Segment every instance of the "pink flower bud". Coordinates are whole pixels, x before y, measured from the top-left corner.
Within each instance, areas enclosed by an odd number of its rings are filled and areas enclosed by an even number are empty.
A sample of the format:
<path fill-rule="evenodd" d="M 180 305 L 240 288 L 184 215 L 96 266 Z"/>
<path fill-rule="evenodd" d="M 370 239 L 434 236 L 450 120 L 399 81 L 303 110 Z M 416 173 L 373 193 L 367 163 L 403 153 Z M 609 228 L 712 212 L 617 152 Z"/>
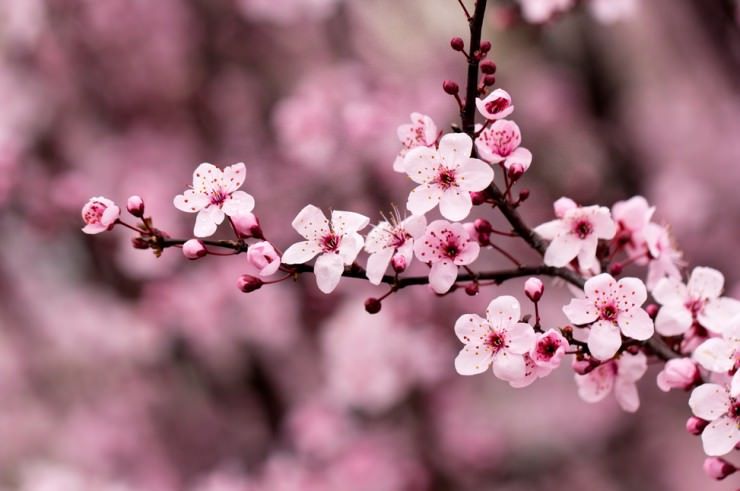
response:
<path fill-rule="evenodd" d="M 469 284 L 465 287 L 465 293 L 470 296 L 474 296 L 478 294 L 479 292 L 479 284 L 474 282 Z"/>
<path fill-rule="evenodd" d="M 443 81 L 443 89 L 446 93 L 451 95 L 455 95 L 459 93 L 459 85 L 455 82 L 451 80 L 447 80 Z"/>
<path fill-rule="evenodd" d="M 734 465 L 723 459 L 718 457 L 710 457 L 705 459 L 703 466 L 704 472 L 710 477 L 717 480 L 721 480 L 735 473 L 738 469 Z"/>
<path fill-rule="evenodd" d="M 375 314 L 379 312 L 382 308 L 382 304 L 380 300 L 376 298 L 371 297 L 366 300 L 364 305 L 367 312 L 371 314 Z"/>
<path fill-rule="evenodd" d="M 145 208 L 144 201 L 139 195 L 133 195 L 128 198 L 127 203 L 127 211 L 132 215 L 138 218 L 142 218 L 144 214 Z"/>
<path fill-rule="evenodd" d="M 495 63 L 491 60 L 485 60 L 480 63 L 480 68 L 481 72 L 487 75 L 491 75 L 495 74 L 497 67 Z"/>
<path fill-rule="evenodd" d="M 706 426 L 710 423 L 709 422 L 697 417 L 693 416 L 688 418 L 686 424 L 686 428 L 687 432 L 693 435 L 697 436 L 701 434 Z"/>
<path fill-rule="evenodd" d="M 488 245 L 490 242 L 490 234 L 485 232 L 478 231 L 476 227 L 474 222 L 468 222 L 463 224 L 464 228 L 468 234 L 470 240 L 478 242 L 481 245 Z"/>
<path fill-rule="evenodd" d="M 193 260 L 201 258 L 207 254 L 207 250 L 205 246 L 201 240 L 197 239 L 190 239 L 184 243 L 182 248 L 183 254 L 186 258 Z"/>
<path fill-rule="evenodd" d="M 231 217 L 232 221 L 237 232 L 242 238 L 249 238 L 251 237 L 259 239 L 264 239 L 259 220 L 253 213 L 241 213 Z"/>
<path fill-rule="evenodd" d="M 259 289 L 265 283 L 260 279 L 251 275 L 243 274 L 238 278 L 237 282 L 237 286 L 241 291 L 245 293 L 249 293 Z"/>
<path fill-rule="evenodd" d="M 149 244 L 146 240 L 141 237 L 134 237 L 132 240 L 132 246 L 136 249 L 147 249 L 149 248 Z"/>
<path fill-rule="evenodd" d="M 84 205 L 81 212 L 83 220 L 86 225 L 82 229 L 83 232 L 89 234 L 97 234 L 110 229 L 118 219 L 120 215 L 120 208 L 112 201 L 103 197 L 93 197 Z"/>
<path fill-rule="evenodd" d="M 538 302 L 542 296 L 544 290 L 544 286 L 543 282 L 539 278 L 531 277 L 525 282 L 524 286 L 524 290 L 526 295 L 530 300 L 534 302 Z"/>
<path fill-rule="evenodd" d="M 462 38 L 458 37 L 453 37 L 450 41 L 450 45 L 454 51 L 462 51 L 464 48 L 464 42 Z"/>
<path fill-rule="evenodd" d="M 486 202 L 487 200 L 487 196 L 485 192 L 471 192 L 470 194 L 473 205 L 478 206 Z"/>
<path fill-rule="evenodd" d="M 281 263 L 280 257 L 272 245 L 268 241 L 263 241 L 249 246 L 247 253 L 247 260 L 250 266 L 254 268 L 258 273 L 262 277 L 274 274 L 278 269 Z"/>
<path fill-rule="evenodd" d="M 658 305 L 654 304 L 650 303 L 652 304 L 648 304 L 645 308 L 645 310 L 651 318 L 655 319 L 659 310 L 659 309 Z"/>
<path fill-rule="evenodd" d="M 490 41 L 481 41 L 480 46 L 480 51 L 483 53 L 487 53 L 490 51 L 491 47 L 492 46 Z"/>
<path fill-rule="evenodd" d="M 524 189 L 520 191 L 519 194 L 518 200 L 520 203 L 526 201 L 530 195 L 530 191 L 528 189 Z"/>
<path fill-rule="evenodd" d="M 553 206 L 555 214 L 559 218 L 563 218 L 566 213 L 570 210 L 579 207 L 574 201 L 569 198 L 562 197 L 555 201 Z"/>
<path fill-rule="evenodd" d="M 397 273 L 401 273 L 406 270 L 408 266 L 407 262 L 406 257 L 401 254 L 395 254 L 392 258 L 391 263 L 393 270 Z"/>
<path fill-rule="evenodd" d="M 493 75 L 485 75 L 483 78 L 483 84 L 486 86 L 491 86 L 495 85 L 496 81 L 496 77 Z"/>
<path fill-rule="evenodd" d="M 482 218 L 478 218 L 473 222 L 475 230 L 479 233 L 490 234 L 493 229 L 491 223 L 487 220 Z"/>
<path fill-rule="evenodd" d="M 692 387 L 700 378 L 700 373 L 695 363 L 690 358 L 678 358 L 669 360 L 665 365 L 663 370 L 657 375 L 657 385 L 662 391 L 667 392 L 673 389 L 681 389 L 686 390 Z"/>
<path fill-rule="evenodd" d="M 525 173 L 525 169 L 523 165 L 519 163 L 514 163 L 508 168 L 507 173 L 508 176 L 512 181 L 516 181 L 521 178 L 524 173 Z"/>
<path fill-rule="evenodd" d="M 617 276 L 621 274 L 623 270 L 623 266 L 621 263 L 615 262 L 610 265 L 608 269 L 608 272 L 614 276 Z"/>

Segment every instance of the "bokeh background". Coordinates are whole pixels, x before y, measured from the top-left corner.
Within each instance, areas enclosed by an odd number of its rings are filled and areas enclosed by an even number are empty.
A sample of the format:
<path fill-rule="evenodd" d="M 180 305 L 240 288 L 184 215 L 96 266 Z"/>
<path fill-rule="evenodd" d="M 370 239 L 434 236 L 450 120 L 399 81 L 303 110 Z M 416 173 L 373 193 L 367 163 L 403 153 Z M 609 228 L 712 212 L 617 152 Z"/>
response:
<path fill-rule="evenodd" d="M 521 292 L 521 282 L 486 288 L 475 299 L 460 293 L 438 300 L 424 287 L 391 297 L 377 317 L 364 313 L 363 298 L 383 291 L 346 279 L 332 297 L 319 294 L 311 277 L 243 294 L 234 287 L 246 259 L 209 257 L 192 263 L 171 249 L 160 258 L 132 248 L 124 230 L 92 237 L 81 234 L 79 210 L 88 197 L 100 194 L 124 204 L 129 194 L 141 194 L 158 227 L 186 238 L 194 222 L 171 205 L 198 163 L 248 163 L 246 190 L 255 196 L 265 234 L 283 249 L 298 238 L 288 224 L 305 203 L 363 212 L 375 219 L 393 203 L 403 205 L 411 183 L 390 169 L 399 144 L 394 131 L 414 110 L 432 115 L 441 128 L 457 121 L 454 101 L 440 90 L 442 79 L 463 80 L 464 59 L 448 47 L 450 36 L 467 34 L 465 20 L 453 0 L 1 0 L 0 13 L 0 489 L 32 491 L 192 490 L 199 491 L 631 490 L 680 491 L 735 489 L 737 483 L 710 481 L 703 475 L 701 443 L 682 429 L 689 414 L 686 394 L 658 392 L 653 367 L 641 383 L 642 406 L 636 415 L 623 414 L 611 397 L 596 406 L 580 402 L 568 367 L 524 390 L 512 389 L 489 374 L 471 378 L 457 377 L 451 363 L 459 347 L 451 327 L 459 314 L 481 310 L 494 295 Z M 498 85 L 512 93 L 525 145 L 534 152 L 534 163 L 524 182 L 533 195 L 521 210 L 532 225 L 551 218 L 551 200 L 565 194 L 586 204 L 607 204 L 641 193 L 658 206 L 657 217 L 669 224 L 688 262 L 723 269 L 729 290 L 740 295 L 740 143 L 740 37 L 735 4 L 724 0 L 619 0 L 625 11 L 583 4 L 538 26 L 522 19 L 517 4 L 492 0 L 485 31 L 498 67 Z M 547 320 L 557 326 L 567 289 L 547 282 Z M 524 258 L 532 257 L 513 241 L 506 246 Z M 491 267 L 504 264 L 487 255 Z"/>

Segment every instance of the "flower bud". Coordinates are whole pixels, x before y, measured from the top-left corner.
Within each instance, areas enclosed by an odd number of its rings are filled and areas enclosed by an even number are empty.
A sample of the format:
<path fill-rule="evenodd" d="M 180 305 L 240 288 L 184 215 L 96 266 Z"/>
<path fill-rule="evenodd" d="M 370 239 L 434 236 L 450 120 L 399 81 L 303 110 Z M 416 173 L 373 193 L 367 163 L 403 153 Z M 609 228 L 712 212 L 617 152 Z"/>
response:
<path fill-rule="evenodd" d="M 497 67 L 495 63 L 491 60 L 485 60 L 480 63 L 480 69 L 482 73 L 487 75 L 491 75 L 495 74 Z"/>
<path fill-rule="evenodd" d="M 493 75 L 485 75 L 483 78 L 483 84 L 486 86 L 491 86 L 495 85 L 496 81 L 496 77 Z"/>
<path fill-rule="evenodd" d="M 489 221 L 483 218 L 479 218 L 474 221 L 474 226 L 475 230 L 479 233 L 490 234 L 493 229 Z"/>
<path fill-rule="evenodd" d="M 374 314 L 379 313 L 382 307 L 382 304 L 380 300 L 376 298 L 371 297 L 367 299 L 364 304 L 365 310 L 370 314 Z"/>
<path fill-rule="evenodd" d="M 687 432 L 693 435 L 697 436 L 701 434 L 706 426 L 710 423 L 709 422 L 700 418 L 692 416 L 686 420 L 686 428 Z"/>
<path fill-rule="evenodd" d="M 676 358 L 668 361 L 661 372 L 657 375 L 657 385 L 662 391 L 667 392 L 673 389 L 678 389 L 689 390 L 700 378 L 700 374 L 697 366 L 690 358 Z"/>
<path fill-rule="evenodd" d="M 553 205 L 555 216 L 562 219 L 566 213 L 570 210 L 579 207 L 574 201 L 569 198 L 562 197 L 555 201 Z"/>
<path fill-rule="evenodd" d="M 120 209 L 114 202 L 101 196 L 90 198 L 88 202 L 83 206 L 81 213 L 85 225 L 82 229 L 83 232 L 89 234 L 97 234 L 108 230 L 114 226 L 120 215 Z"/>
<path fill-rule="evenodd" d="M 242 213 L 231 217 L 233 223 L 237 233 L 243 238 L 249 238 L 251 237 L 259 239 L 264 239 L 259 220 L 253 213 Z"/>
<path fill-rule="evenodd" d="M 144 214 L 145 208 L 144 201 L 139 195 L 133 195 L 128 198 L 127 203 L 127 211 L 133 216 L 138 218 L 142 218 Z"/>
<path fill-rule="evenodd" d="M 614 276 L 617 276 L 621 274 L 623 270 L 623 265 L 620 263 L 616 262 L 609 265 L 608 272 Z"/>
<path fill-rule="evenodd" d="M 465 293 L 470 296 L 474 296 L 478 294 L 479 292 L 479 284 L 476 282 L 474 282 L 467 285 L 466 285 L 465 289 Z"/>
<path fill-rule="evenodd" d="M 201 240 L 197 239 L 190 239 L 184 243 L 182 247 L 183 255 L 187 258 L 193 260 L 201 258 L 207 254 L 207 250 L 205 246 Z"/>
<path fill-rule="evenodd" d="M 451 95 L 455 95 L 459 93 L 459 85 L 455 82 L 451 80 L 445 80 L 443 83 L 443 89 L 446 93 Z"/>
<path fill-rule="evenodd" d="M 544 286 L 543 282 L 539 279 L 535 277 L 532 277 L 525 281 L 524 290 L 527 297 L 533 302 L 538 302 L 542 296 L 544 290 Z"/>
<path fill-rule="evenodd" d="M 450 41 L 450 45 L 453 50 L 458 51 L 462 51 L 464 48 L 464 42 L 462 38 L 458 37 L 453 37 Z"/>
<path fill-rule="evenodd" d="M 131 242 L 132 242 L 132 246 L 136 249 L 140 249 L 144 250 L 149 248 L 149 244 L 146 240 L 141 237 L 134 237 Z"/>
<path fill-rule="evenodd" d="M 704 472 L 710 477 L 717 480 L 721 480 L 735 473 L 738 469 L 734 465 L 723 459 L 718 457 L 710 457 L 705 459 L 703 466 Z"/>
<path fill-rule="evenodd" d="M 485 203 L 487 200 L 487 196 L 485 192 L 471 192 L 470 194 L 473 205 L 478 206 Z"/>
<path fill-rule="evenodd" d="M 508 177 L 513 181 L 520 179 L 525 172 L 524 166 L 518 163 L 514 163 L 508 168 L 507 173 Z"/>
<path fill-rule="evenodd" d="M 491 47 L 492 46 L 490 41 L 481 41 L 480 46 L 480 51 L 483 53 L 487 53 L 490 51 Z"/>
<path fill-rule="evenodd" d="M 257 271 L 260 276 L 268 276 L 274 274 L 278 269 L 281 263 L 280 257 L 272 245 L 266 241 L 262 241 L 250 246 L 246 254 L 248 263 L 253 269 Z"/>
<path fill-rule="evenodd" d="M 261 279 L 251 275 L 245 274 L 238 277 L 237 286 L 241 291 L 245 293 L 249 293 L 257 290 L 262 287 L 264 283 Z"/>
<path fill-rule="evenodd" d="M 518 202 L 520 203 L 526 201 L 530 195 L 530 191 L 528 189 L 524 189 L 519 192 Z"/>
<path fill-rule="evenodd" d="M 652 304 L 648 304 L 645 308 L 645 310 L 651 318 L 655 319 L 659 310 L 659 309 L 658 305 L 651 303 Z"/>
<path fill-rule="evenodd" d="M 397 273 L 401 273 L 406 270 L 408 266 L 407 261 L 405 256 L 401 254 L 395 254 L 392 258 L 391 263 L 393 270 Z"/>

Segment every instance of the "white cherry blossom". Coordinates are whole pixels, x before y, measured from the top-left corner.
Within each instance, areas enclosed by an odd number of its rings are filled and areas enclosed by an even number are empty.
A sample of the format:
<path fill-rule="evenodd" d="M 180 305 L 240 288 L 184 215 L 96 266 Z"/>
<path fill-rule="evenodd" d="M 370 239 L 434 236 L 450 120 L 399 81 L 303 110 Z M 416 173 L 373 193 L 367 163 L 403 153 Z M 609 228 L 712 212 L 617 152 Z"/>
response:
<path fill-rule="evenodd" d="M 692 356 L 694 360 L 707 370 L 718 373 L 726 373 L 740 366 L 740 314 L 730 322 L 729 326 L 724 329 L 720 337 L 715 337 L 707 339 L 695 349 Z"/>
<path fill-rule="evenodd" d="M 585 402 L 594 403 L 602 400 L 613 391 L 616 399 L 622 409 L 628 412 L 635 412 L 639 407 L 639 395 L 637 390 L 636 383 L 647 372 L 647 358 L 644 353 L 631 354 L 626 351 L 618 358 L 600 365 L 586 375 L 575 375 L 575 380 L 578 387 L 578 394 Z"/>
<path fill-rule="evenodd" d="M 404 158 L 408 151 L 417 147 L 433 147 L 435 144 L 439 135 L 437 127 L 431 117 L 414 111 L 410 116 L 411 123 L 400 125 L 397 130 L 397 136 L 403 146 L 393 164 L 393 169 L 397 172 L 404 173 Z"/>
<path fill-rule="evenodd" d="M 370 282 L 376 285 L 380 284 L 383 276 L 391 261 L 395 259 L 397 263 L 403 263 L 403 270 L 410 264 L 413 258 L 414 241 L 423 235 L 426 227 L 426 218 L 422 215 L 413 215 L 401 221 L 387 220 L 381 222 L 368 233 L 365 243 L 365 249 L 369 254 L 366 270 L 366 274 Z"/>
<path fill-rule="evenodd" d="M 689 400 L 689 404 L 695 416 L 710 422 L 708 426 L 702 431 L 701 437 L 705 453 L 710 456 L 720 456 L 731 452 L 740 441 L 740 372 L 737 372 L 733 378 L 731 388 L 711 383 L 702 385 L 693 390 Z"/>

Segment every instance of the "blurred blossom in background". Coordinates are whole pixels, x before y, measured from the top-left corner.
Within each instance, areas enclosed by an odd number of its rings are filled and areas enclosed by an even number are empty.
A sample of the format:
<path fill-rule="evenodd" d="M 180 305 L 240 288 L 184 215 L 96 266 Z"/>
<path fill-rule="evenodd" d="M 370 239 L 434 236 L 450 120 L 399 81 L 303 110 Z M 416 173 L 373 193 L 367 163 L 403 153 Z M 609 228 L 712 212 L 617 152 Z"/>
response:
<path fill-rule="evenodd" d="M 392 297 L 378 316 L 366 315 L 362 300 L 377 290 L 346 279 L 331 297 L 322 295 L 309 278 L 243 295 L 233 285 L 246 266 L 244 257 L 188 262 L 174 249 L 159 257 L 131 248 L 125 234 L 82 235 L 79 209 L 89 196 L 103 195 L 123 204 L 130 194 L 140 194 L 160 227 L 180 236 L 188 236 L 194 219 L 171 206 L 200 161 L 223 166 L 244 160 L 262 226 L 276 244 L 288 245 L 296 239 L 288 224 L 305 203 L 357 211 L 373 217 L 405 198 L 408 182 L 391 170 L 399 145 L 395 130 L 415 110 L 432 116 L 442 129 L 457 120 L 456 104 L 441 89 L 442 79 L 463 80 L 465 59 L 448 48 L 450 36 L 466 34 L 467 26 L 455 0 L 3 0 L 0 4 L 0 294 L 0 489 L 29 491 L 146 490 L 236 491 L 555 490 L 663 490 L 730 489 L 703 476 L 701 444 L 682 429 L 690 412 L 683 394 L 657 392 L 652 371 L 641 382 L 642 405 L 637 416 L 622 413 L 612 398 L 591 406 L 579 400 L 571 372 L 565 367 L 545 382 L 518 391 L 490 376 L 459 377 L 452 362 L 459 347 L 451 326 L 461 312 L 482 311 L 494 294 L 491 286 L 474 298 L 456 294 L 434 302 L 424 287 Z M 533 196 L 523 209 L 531 225 L 548 220 L 552 201 L 561 195 L 604 206 L 637 193 L 650 198 L 690 262 L 722 269 L 732 295 L 740 295 L 740 230 L 740 91 L 740 32 L 734 3 L 727 0 L 592 0 L 588 2 L 524 0 L 491 3 L 486 29 L 501 86 L 517 101 L 517 121 L 535 161 L 526 179 Z M 550 287 L 542 308 L 564 323 L 558 307 L 570 293 Z M 523 281 L 514 280 L 494 293 L 520 293 Z"/>

